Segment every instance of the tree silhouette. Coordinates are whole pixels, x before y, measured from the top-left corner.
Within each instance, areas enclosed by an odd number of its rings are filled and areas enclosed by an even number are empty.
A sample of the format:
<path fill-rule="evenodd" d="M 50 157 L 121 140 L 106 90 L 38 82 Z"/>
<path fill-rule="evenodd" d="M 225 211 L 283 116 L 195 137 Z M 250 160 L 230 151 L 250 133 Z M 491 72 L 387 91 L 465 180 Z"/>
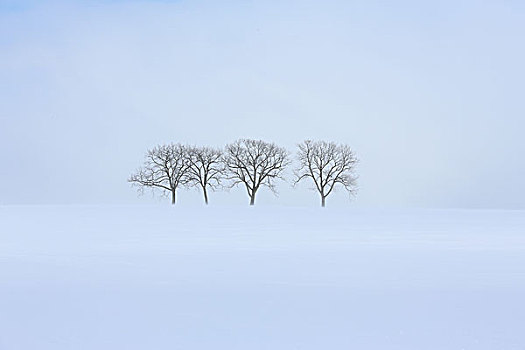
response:
<path fill-rule="evenodd" d="M 187 152 L 185 147 L 179 144 L 159 145 L 147 151 L 144 163 L 136 172 L 129 177 L 128 181 L 139 188 L 139 192 L 143 192 L 145 188 L 156 188 L 161 190 L 165 193 L 171 194 L 171 201 L 174 205 L 176 201 L 176 189 L 185 181 L 185 177 L 188 171 Z"/>
<path fill-rule="evenodd" d="M 296 177 L 294 185 L 305 179 L 311 179 L 315 186 L 321 197 L 321 205 L 325 208 L 326 198 L 338 184 L 344 188 L 351 194 L 355 193 L 357 176 L 355 174 L 355 168 L 358 161 L 355 155 L 349 146 L 345 145 L 339 145 L 333 142 L 317 141 L 307 140 L 297 146 L 299 149 L 297 155 L 300 165 L 294 172 Z"/>
<path fill-rule="evenodd" d="M 227 178 L 232 180 L 231 187 L 235 186 L 239 184 L 243 184 L 247 191 L 250 201 L 250 205 L 254 205 L 257 191 L 263 186 L 270 188 L 276 194 L 275 180 L 283 179 L 282 172 L 289 163 L 289 156 L 287 150 L 272 143 L 265 142 L 261 140 L 241 139 L 233 143 L 226 146 L 224 160 L 227 171 Z"/>

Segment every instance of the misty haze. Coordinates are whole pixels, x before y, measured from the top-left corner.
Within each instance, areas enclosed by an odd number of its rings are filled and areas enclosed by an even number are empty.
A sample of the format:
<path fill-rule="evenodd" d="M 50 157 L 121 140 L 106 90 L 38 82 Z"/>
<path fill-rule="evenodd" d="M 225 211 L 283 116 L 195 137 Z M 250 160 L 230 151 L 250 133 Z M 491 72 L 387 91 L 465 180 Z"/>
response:
<path fill-rule="evenodd" d="M 523 85 L 525 78 L 525 4 L 519 0 L 457 1 L 329 1 L 43 0 L 0 0 L 0 350 L 131 349 L 523 349 L 525 316 L 525 161 Z"/>

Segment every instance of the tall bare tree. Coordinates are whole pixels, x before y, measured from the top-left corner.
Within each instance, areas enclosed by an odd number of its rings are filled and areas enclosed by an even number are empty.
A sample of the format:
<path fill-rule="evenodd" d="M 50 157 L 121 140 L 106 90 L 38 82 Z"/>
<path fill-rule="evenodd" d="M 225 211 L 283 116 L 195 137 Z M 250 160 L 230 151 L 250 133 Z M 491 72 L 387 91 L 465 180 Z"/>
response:
<path fill-rule="evenodd" d="M 186 176 L 186 183 L 193 186 L 197 185 L 200 186 L 203 192 L 205 203 L 208 204 L 208 188 L 215 189 L 220 186 L 222 180 L 224 175 L 225 169 L 222 159 L 223 152 L 218 149 L 207 147 L 187 147 L 187 156 L 188 170 Z"/>
<path fill-rule="evenodd" d="M 321 204 L 324 208 L 326 202 L 326 198 L 334 189 L 338 184 L 343 187 L 351 194 L 355 193 L 357 177 L 355 173 L 355 168 L 358 161 L 355 155 L 349 146 L 345 145 L 339 145 L 333 142 L 317 141 L 307 140 L 298 145 L 299 150 L 297 155 L 300 165 L 294 172 L 296 177 L 294 185 L 307 178 L 312 180 L 321 197 Z"/>
<path fill-rule="evenodd" d="M 147 151 L 144 163 L 135 173 L 131 175 L 128 181 L 139 188 L 139 191 L 143 192 L 145 188 L 156 188 L 170 194 L 172 204 L 176 203 L 176 191 L 179 185 L 183 183 L 188 170 L 187 155 L 187 151 L 185 147 L 179 144 L 159 145 Z"/>
<path fill-rule="evenodd" d="M 282 174 L 286 166 L 289 165 L 289 155 L 285 148 L 279 147 L 273 143 L 269 143 L 259 140 L 241 139 L 226 146 L 224 160 L 228 175 L 228 179 L 232 180 L 231 186 L 242 184 L 244 185 L 250 198 L 250 205 L 254 205 L 256 194 L 261 186 L 266 186 L 276 193 L 275 184 L 275 180 L 279 179 L 283 179 Z"/>

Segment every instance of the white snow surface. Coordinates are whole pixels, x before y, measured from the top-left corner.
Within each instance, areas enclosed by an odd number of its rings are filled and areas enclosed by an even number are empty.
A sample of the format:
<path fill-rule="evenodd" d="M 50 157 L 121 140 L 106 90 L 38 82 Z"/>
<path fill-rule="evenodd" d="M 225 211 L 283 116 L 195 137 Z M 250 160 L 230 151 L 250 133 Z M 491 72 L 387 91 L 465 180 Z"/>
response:
<path fill-rule="evenodd" d="M 326 208 L 248 207 L 90 206 L 2 206 L 0 210 L 0 350 L 123 349 L 287 349 L 479 349 L 502 350 L 525 349 L 525 211 L 415 210 L 367 210 Z"/>

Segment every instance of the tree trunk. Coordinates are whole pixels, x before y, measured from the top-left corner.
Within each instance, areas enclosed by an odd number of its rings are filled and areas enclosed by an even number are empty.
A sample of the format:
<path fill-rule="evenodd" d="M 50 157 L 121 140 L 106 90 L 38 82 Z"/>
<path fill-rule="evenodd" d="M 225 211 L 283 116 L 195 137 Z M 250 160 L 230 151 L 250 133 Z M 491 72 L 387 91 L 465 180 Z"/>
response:
<path fill-rule="evenodd" d="M 172 200 L 171 202 L 173 206 L 176 202 L 176 190 L 174 189 L 170 192 L 172 192 Z"/>
<path fill-rule="evenodd" d="M 322 197 L 322 207 L 325 207 L 325 198 L 327 197 L 323 196 Z"/>
<path fill-rule="evenodd" d="M 208 198 L 206 186 L 203 187 L 203 192 L 204 196 L 205 204 L 208 205 Z"/>
<path fill-rule="evenodd" d="M 254 192 L 250 198 L 250 204 L 252 207 L 255 203 L 255 194 Z"/>

